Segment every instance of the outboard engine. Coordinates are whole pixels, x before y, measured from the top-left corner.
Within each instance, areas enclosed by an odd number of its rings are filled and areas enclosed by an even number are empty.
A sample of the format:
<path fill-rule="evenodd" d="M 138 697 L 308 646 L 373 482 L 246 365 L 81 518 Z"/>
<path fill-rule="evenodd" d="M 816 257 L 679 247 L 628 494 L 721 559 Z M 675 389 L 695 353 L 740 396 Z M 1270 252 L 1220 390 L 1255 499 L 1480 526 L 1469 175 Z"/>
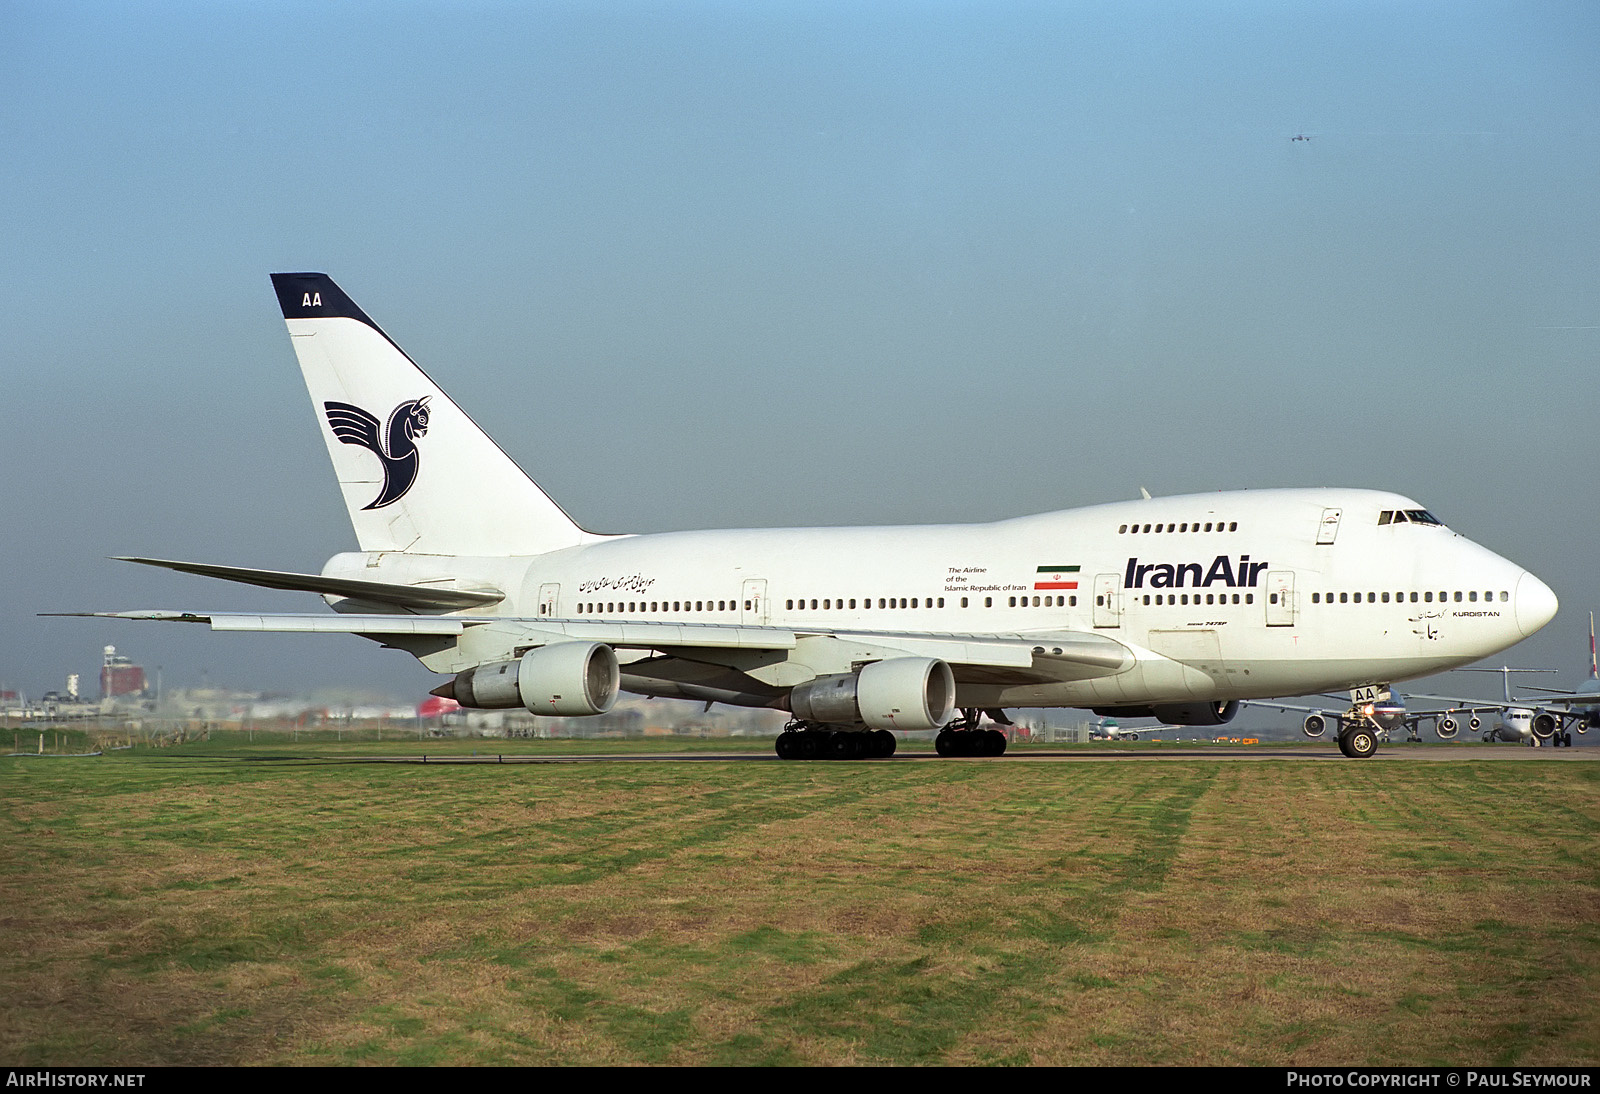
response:
<path fill-rule="evenodd" d="M 619 664 L 612 648 L 600 642 L 561 642 L 529 650 L 516 660 L 490 663 L 465 670 L 433 693 L 454 699 L 464 707 L 486 709 L 524 708 L 535 714 L 579 716 L 605 713 L 611 709 L 618 695 L 620 680 Z"/>
<path fill-rule="evenodd" d="M 1303 732 L 1307 737 L 1320 738 L 1326 730 L 1326 719 L 1321 714 L 1311 713 L 1305 718 L 1302 727 Z"/>

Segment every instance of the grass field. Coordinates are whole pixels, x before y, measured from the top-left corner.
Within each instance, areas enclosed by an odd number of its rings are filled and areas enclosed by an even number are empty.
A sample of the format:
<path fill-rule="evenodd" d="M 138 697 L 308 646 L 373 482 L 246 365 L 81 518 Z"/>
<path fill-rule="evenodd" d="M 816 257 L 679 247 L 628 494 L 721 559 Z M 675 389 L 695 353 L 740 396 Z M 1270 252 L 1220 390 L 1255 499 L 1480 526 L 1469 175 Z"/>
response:
<path fill-rule="evenodd" d="M 1234 763 L 1194 758 L 1155 763 L 616 763 L 423 766 L 350 762 L 358 753 L 597 751 L 596 742 L 261 742 L 258 737 L 86 758 L 0 758 L 0 1059 L 9 1064 L 695 1064 L 1596 1064 L 1600 1056 L 1600 763 Z"/>

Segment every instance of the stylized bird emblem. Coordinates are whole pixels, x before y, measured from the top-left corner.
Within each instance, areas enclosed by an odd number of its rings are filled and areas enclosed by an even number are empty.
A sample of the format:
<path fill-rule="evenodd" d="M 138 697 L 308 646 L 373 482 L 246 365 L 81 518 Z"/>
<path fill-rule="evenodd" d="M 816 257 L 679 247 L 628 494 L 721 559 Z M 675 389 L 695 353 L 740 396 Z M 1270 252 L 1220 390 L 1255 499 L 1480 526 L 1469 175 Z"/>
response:
<path fill-rule="evenodd" d="M 369 510 L 385 507 L 401 499 L 415 482 L 419 469 L 419 453 L 414 441 L 427 433 L 429 414 L 426 397 L 399 404 L 391 413 L 385 429 L 371 413 L 354 405 L 331 401 L 324 402 L 324 409 L 333 433 L 342 443 L 360 446 L 373 452 L 380 459 L 384 472 L 383 488 L 377 498 L 362 509 Z"/>

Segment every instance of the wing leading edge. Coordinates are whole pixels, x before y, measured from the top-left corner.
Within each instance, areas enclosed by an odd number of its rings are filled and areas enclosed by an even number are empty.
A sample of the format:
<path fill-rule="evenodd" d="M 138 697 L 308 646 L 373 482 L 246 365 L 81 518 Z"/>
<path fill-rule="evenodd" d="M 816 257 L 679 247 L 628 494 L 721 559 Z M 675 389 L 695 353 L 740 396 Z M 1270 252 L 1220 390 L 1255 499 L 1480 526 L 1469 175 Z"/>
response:
<path fill-rule="evenodd" d="M 203 623 L 218 631 L 308 633 L 343 633 L 378 636 L 428 635 L 462 636 L 477 628 L 491 628 L 514 646 L 540 646 L 565 641 L 601 642 L 618 648 L 670 652 L 716 649 L 791 651 L 807 641 L 831 639 L 884 651 L 942 659 L 954 666 L 1025 669 L 1042 662 L 1073 669 L 1076 678 L 1118 674 L 1134 664 L 1133 651 L 1109 637 L 1083 632 L 1053 632 L 1047 635 L 795 630 L 763 626 L 732 626 L 712 624 L 574 620 L 542 617 L 430 616 L 391 614 L 275 614 L 142 610 L 122 612 L 62 613 L 144 621 Z"/>

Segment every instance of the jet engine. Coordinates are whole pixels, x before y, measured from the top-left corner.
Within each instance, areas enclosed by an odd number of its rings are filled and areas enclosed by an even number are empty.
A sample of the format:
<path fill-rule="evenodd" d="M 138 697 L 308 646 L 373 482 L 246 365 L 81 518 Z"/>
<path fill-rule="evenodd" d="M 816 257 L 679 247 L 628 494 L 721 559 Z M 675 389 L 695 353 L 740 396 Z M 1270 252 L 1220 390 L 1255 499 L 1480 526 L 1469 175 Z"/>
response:
<path fill-rule="evenodd" d="M 604 713 L 613 707 L 619 691 L 620 673 L 616 655 L 608 644 L 576 642 L 561 642 L 529 650 L 518 659 L 480 665 L 457 674 L 453 681 L 434 691 L 469 708 L 506 709 L 521 706 L 535 714 L 580 716 Z"/>
<path fill-rule="evenodd" d="M 1152 707 L 1155 716 L 1164 723 L 1171 725 L 1214 726 L 1228 723 L 1234 718 L 1240 708 L 1239 702 L 1235 700 L 1228 701 L 1174 704 L 1157 704 Z"/>
<path fill-rule="evenodd" d="M 1459 730 L 1459 725 L 1453 717 L 1447 715 L 1439 719 L 1436 724 L 1437 735 L 1442 739 L 1448 740 L 1454 738 Z"/>
<path fill-rule="evenodd" d="M 1556 716 L 1548 712 L 1541 711 L 1535 714 L 1530 722 L 1530 729 L 1534 736 L 1541 740 L 1546 740 L 1553 736 L 1560 729 L 1560 721 Z"/>
<path fill-rule="evenodd" d="M 1326 729 L 1326 719 L 1321 714 L 1311 713 L 1305 718 L 1302 727 L 1304 734 L 1309 737 L 1318 738 L 1322 736 Z"/>
<path fill-rule="evenodd" d="M 789 698 L 790 710 L 801 720 L 838 725 L 863 724 L 873 729 L 926 730 L 939 728 L 949 721 L 954 709 L 955 685 L 951 668 L 940 659 L 905 657 L 869 663 L 856 673 L 827 675 L 792 688 Z"/>

